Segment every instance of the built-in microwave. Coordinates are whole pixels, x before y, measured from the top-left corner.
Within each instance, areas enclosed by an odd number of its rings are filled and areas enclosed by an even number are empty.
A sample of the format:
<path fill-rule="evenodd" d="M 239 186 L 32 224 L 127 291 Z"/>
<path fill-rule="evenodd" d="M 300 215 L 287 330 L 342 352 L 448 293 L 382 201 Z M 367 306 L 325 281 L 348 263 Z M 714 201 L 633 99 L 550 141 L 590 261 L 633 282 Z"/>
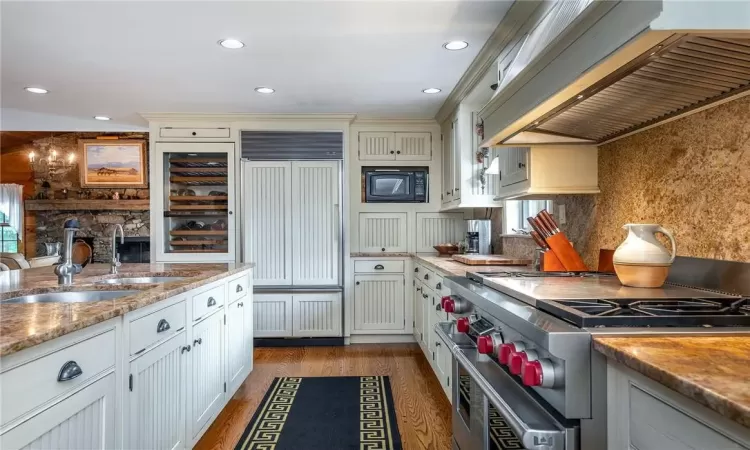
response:
<path fill-rule="evenodd" d="M 429 171 L 427 167 L 411 167 L 407 168 L 391 167 L 362 167 L 362 201 L 369 203 L 375 202 L 424 203 L 428 202 L 428 181 Z"/>

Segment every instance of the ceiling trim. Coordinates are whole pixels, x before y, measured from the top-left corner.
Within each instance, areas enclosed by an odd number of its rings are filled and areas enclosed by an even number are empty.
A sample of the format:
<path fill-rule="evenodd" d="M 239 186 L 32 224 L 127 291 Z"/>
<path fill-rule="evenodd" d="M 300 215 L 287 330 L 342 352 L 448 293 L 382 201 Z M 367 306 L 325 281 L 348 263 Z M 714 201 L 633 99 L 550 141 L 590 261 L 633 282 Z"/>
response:
<path fill-rule="evenodd" d="M 511 7 L 458 82 L 436 114 L 435 119 L 439 124 L 445 121 L 478 84 L 519 30 L 533 13 L 543 2 L 538 0 L 516 2 Z"/>
<path fill-rule="evenodd" d="M 161 121 L 210 121 L 225 122 L 258 121 L 300 120 L 309 121 L 346 121 L 351 122 L 356 118 L 356 114 L 268 114 L 246 113 L 164 113 L 140 113 L 141 117 L 150 122 Z"/>
<path fill-rule="evenodd" d="M 438 123 L 433 119 L 400 118 L 396 117 L 369 117 L 367 116 L 363 117 L 357 116 L 352 124 L 357 125 L 386 124 L 391 123 L 409 125 L 435 125 Z"/>

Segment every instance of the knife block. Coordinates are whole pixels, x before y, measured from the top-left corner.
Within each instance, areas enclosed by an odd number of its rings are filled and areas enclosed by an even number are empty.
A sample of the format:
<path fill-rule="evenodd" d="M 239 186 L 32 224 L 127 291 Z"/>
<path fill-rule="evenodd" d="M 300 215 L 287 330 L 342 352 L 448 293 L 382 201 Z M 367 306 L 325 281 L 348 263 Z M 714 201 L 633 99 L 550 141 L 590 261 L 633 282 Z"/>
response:
<path fill-rule="evenodd" d="M 541 253 L 540 262 L 540 267 L 542 271 L 549 272 L 554 272 L 565 271 L 565 268 L 555 254 L 555 253 L 550 250 L 548 250 Z"/>

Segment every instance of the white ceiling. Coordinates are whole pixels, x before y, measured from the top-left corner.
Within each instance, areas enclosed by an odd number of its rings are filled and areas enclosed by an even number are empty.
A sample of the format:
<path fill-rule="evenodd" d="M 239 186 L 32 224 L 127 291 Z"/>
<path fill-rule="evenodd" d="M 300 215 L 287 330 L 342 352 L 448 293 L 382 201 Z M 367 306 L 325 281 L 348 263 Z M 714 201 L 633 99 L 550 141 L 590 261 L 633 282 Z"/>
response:
<path fill-rule="evenodd" d="M 369 116 L 432 118 L 508 9 L 512 1 L 246 1 L 242 2 L 194 1 L 50 1 L 1 1 L 0 6 L 2 129 L 64 129 L 68 126 L 93 129 L 138 128 L 146 123 L 137 113 L 157 112 L 232 113 L 354 113 Z M 216 44 L 219 39 L 229 37 L 241 39 L 247 46 L 240 50 L 226 50 Z M 456 39 L 466 40 L 471 45 L 462 51 L 446 51 L 441 44 Z M 32 95 L 22 89 L 34 84 L 50 90 L 48 95 Z M 254 87 L 267 85 L 277 90 L 273 95 L 256 94 Z M 425 95 L 420 90 L 431 87 L 443 89 L 438 95 Z M 113 122 L 93 121 L 94 114 L 112 116 Z"/>

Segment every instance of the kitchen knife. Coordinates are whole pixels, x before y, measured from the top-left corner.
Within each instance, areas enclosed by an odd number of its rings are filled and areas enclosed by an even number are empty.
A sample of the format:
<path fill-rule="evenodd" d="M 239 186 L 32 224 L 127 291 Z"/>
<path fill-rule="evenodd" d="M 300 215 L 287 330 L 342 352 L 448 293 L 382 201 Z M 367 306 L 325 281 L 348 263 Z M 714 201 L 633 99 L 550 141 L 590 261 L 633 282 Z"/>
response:
<path fill-rule="evenodd" d="M 537 222 L 543 224 L 543 228 L 547 230 L 548 231 L 550 236 L 556 234 L 555 229 L 551 222 L 549 222 L 545 216 L 544 216 L 541 211 L 536 217 Z M 559 232 L 559 228 L 557 231 Z"/>
<path fill-rule="evenodd" d="M 545 209 L 544 209 L 538 213 L 543 216 L 546 222 L 552 229 L 554 233 L 558 233 L 561 231 L 560 230 L 558 225 L 550 213 Z"/>
<path fill-rule="evenodd" d="M 543 249 L 549 249 L 549 248 L 543 238 L 535 231 L 531 231 L 530 234 L 531 236 L 539 247 Z"/>
<path fill-rule="evenodd" d="M 549 236 L 551 236 L 551 233 L 543 226 L 541 222 L 536 219 L 532 217 L 528 217 L 527 220 L 532 227 L 543 239 Z"/>

